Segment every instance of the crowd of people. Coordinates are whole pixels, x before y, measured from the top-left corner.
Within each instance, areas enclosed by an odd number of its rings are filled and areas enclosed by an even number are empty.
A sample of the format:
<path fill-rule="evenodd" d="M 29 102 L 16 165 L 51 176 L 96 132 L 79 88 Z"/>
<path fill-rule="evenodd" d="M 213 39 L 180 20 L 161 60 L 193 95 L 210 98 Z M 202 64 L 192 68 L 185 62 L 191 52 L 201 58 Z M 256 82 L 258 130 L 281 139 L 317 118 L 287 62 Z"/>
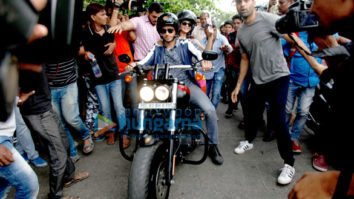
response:
<path fill-rule="evenodd" d="M 218 30 L 209 12 L 201 12 L 200 16 L 189 10 L 182 10 L 175 14 L 163 11 L 162 5 L 158 3 L 150 4 L 146 13 L 142 12 L 135 16 L 122 15 L 120 9 L 121 0 L 114 0 L 110 7 L 93 2 L 87 6 L 82 18 L 79 37 L 69 46 L 47 39 L 45 30 L 39 37 L 42 47 L 51 51 L 42 53 L 48 60 L 35 69 L 20 70 L 20 91 L 11 115 L 6 122 L 0 122 L 0 198 L 5 197 L 11 186 L 16 187 L 16 198 L 37 198 L 39 186 L 37 176 L 28 163 L 32 164 L 36 167 L 50 167 L 49 180 L 50 187 L 48 198 L 74 198 L 63 195 L 63 188 L 90 177 L 88 172 L 75 173 L 75 164 L 80 158 L 78 151 L 77 138 L 82 139 L 82 153 L 88 155 L 94 151 L 95 143 L 106 139 L 109 145 L 115 144 L 117 134 L 126 135 L 127 111 L 136 109 L 139 103 L 137 79 L 133 78 L 129 83 L 124 81 L 125 77 L 119 73 L 132 70 L 136 65 L 147 66 L 158 64 L 191 64 L 193 58 L 201 62 L 203 76 L 202 80 L 197 80 L 191 71 L 174 70 L 170 74 L 186 84 L 191 92 L 190 102 L 202 110 L 201 119 L 205 121 L 210 144 L 209 155 L 213 163 L 217 165 L 223 164 L 224 160 L 219 150 L 218 119 L 216 111 L 221 100 L 229 105 L 225 113 L 225 118 L 232 118 L 234 111 L 238 110 L 239 100 L 244 118 L 237 127 L 245 130 L 245 138 L 233 151 L 239 155 L 253 149 L 258 127 L 264 122 L 263 113 L 267 111 L 267 128 L 263 140 L 268 141 L 276 139 L 280 155 L 284 163 L 276 182 L 282 185 L 290 184 L 295 174 L 295 163 L 294 154 L 302 151 L 299 138 L 304 127 L 315 92 L 315 88 L 329 63 L 322 59 L 308 56 L 305 51 L 313 52 L 318 48 L 329 47 L 310 40 L 307 31 L 289 35 L 279 33 L 275 27 L 275 22 L 289 11 L 288 7 L 293 4 L 294 0 L 279 0 L 276 8 L 276 1 L 270 0 L 267 11 L 256 10 L 256 0 L 236 0 L 237 15 L 222 23 Z M 312 160 L 313 167 L 319 171 L 327 171 L 326 157 L 327 153 L 321 143 L 324 137 L 316 138 L 318 146 Z M 201 51 L 212 50 L 218 54 L 218 59 L 211 61 L 202 61 Z M 335 34 L 333 43 L 340 41 L 341 45 L 351 44 L 351 40 Z M 40 157 L 35 145 L 48 151 L 48 163 Z M 98 130 L 97 121 L 100 116 L 110 125 Z M 124 54 L 130 57 L 130 63 L 124 63 L 119 60 L 119 56 Z M 123 148 L 129 146 L 130 141 L 128 136 L 123 136 Z M 351 177 L 352 171 L 351 165 L 342 167 Z M 338 109 L 337 116 L 343 112 L 342 106 L 335 104 Z M 290 193 L 289 198 L 296 198 L 297 189 Z M 334 121 L 346 126 L 342 120 L 337 117 Z M 39 3 L 34 5 L 39 11 L 43 6 Z M 333 125 L 323 131 L 326 136 Z M 340 173 L 330 173 L 337 179 Z M 17 141 L 16 148 L 12 145 L 15 137 Z M 339 94 L 344 95 L 339 88 Z"/>

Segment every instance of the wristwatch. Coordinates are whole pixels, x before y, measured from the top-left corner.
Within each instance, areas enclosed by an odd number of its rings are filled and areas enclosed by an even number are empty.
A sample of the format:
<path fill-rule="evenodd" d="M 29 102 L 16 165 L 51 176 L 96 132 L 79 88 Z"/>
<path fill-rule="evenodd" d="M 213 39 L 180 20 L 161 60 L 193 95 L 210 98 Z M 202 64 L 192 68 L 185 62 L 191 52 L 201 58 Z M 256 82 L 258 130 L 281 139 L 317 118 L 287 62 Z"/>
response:
<path fill-rule="evenodd" d="M 118 7 L 118 8 L 122 5 L 119 3 L 115 2 L 113 3 L 114 7 Z"/>

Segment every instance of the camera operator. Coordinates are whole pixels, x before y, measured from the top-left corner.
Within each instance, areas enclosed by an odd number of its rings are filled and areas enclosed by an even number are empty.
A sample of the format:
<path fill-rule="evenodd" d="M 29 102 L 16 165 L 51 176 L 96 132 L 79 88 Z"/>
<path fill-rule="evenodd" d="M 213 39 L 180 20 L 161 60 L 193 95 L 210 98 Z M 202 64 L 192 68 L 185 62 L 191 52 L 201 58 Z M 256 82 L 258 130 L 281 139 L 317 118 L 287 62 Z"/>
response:
<path fill-rule="evenodd" d="M 348 91 L 352 90 L 353 83 L 349 81 L 352 77 L 353 72 L 353 56 L 354 50 L 352 43 L 348 44 L 345 49 L 338 46 L 336 39 L 332 36 L 323 35 L 321 36 L 315 36 L 314 40 L 320 49 L 326 49 L 322 52 L 328 52 L 334 49 L 343 49 L 344 53 L 348 53 L 350 57 L 344 58 L 327 57 L 326 60 L 329 67 L 314 62 L 311 57 L 305 56 L 315 71 L 319 74 L 321 79 L 333 78 L 334 82 L 333 89 L 333 94 L 330 103 L 333 108 L 333 113 L 321 128 L 321 132 L 332 137 L 325 139 L 331 143 L 331 154 L 336 156 L 340 171 L 331 171 L 320 173 L 305 173 L 299 181 L 294 186 L 288 196 L 289 199 L 304 198 L 341 198 L 354 197 L 353 162 L 353 133 L 351 129 L 352 117 L 347 117 L 348 113 L 352 113 L 354 109 L 352 97 L 348 97 Z M 329 33 L 338 32 L 352 40 L 354 35 L 350 28 L 353 23 L 354 7 L 354 2 L 351 0 L 314 0 L 311 10 L 311 12 L 317 16 L 319 20 L 319 26 L 321 31 L 316 31 L 322 33 L 326 32 Z M 339 157 L 343 152 L 347 155 Z"/>

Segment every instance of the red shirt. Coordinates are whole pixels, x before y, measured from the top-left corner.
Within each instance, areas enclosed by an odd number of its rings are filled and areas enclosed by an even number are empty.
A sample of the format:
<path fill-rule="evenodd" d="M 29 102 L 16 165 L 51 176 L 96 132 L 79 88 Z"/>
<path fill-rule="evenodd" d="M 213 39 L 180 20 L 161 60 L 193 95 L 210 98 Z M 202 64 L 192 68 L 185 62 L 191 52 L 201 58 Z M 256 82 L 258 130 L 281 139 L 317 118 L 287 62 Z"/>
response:
<path fill-rule="evenodd" d="M 121 34 L 117 33 L 115 34 L 115 38 L 116 46 L 114 52 L 114 53 L 119 70 L 120 73 L 125 71 L 125 68 L 128 64 L 120 62 L 118 58 L 119 55 L 126 54 L 130 56 L 131 60 L 131 61 L 129 64 L 133 62 L 134 61 L 133 56 L 131 52 L 130 46 L 128 40 L 128 33 L 127 31 L 123 31 Z"/>

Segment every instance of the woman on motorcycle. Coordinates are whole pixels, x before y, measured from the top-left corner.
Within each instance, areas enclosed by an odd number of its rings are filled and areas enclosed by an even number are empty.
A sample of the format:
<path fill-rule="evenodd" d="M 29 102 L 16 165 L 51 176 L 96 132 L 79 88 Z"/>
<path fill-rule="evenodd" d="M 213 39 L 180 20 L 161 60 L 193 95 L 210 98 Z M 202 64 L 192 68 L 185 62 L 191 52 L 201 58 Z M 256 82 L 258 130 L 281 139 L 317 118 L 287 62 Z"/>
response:
<path fill-rule="evenodd" d="M 178 35 L 179 39 L 190 39 L 202 50 L 204 50 L 206 47 L 200 44 L 200 43 L 198 40 L 191 37 L 195 24 L 196 26 L 196 21 L 197 17 L 196 17 L 195 13 L 189 10 L 181 10 L 177 15 L 178 19 L 180 23 L 180 30 Z M 208 35 L 208 37 L 209 39 L 209 36 L 213 36 L 212 35 Z"/>

